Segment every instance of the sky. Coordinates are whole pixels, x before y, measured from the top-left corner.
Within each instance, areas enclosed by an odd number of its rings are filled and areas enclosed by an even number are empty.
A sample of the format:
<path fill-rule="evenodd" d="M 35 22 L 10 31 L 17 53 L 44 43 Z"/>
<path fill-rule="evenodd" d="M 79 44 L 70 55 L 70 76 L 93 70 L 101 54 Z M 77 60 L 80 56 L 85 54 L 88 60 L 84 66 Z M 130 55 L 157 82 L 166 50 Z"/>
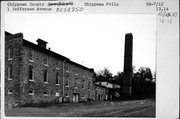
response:
<path fill-rule="evenodd" d="M 9 32 L 14 34 L 19 32 L 23 33 L 25 39 L 34 43 L 37 44 L 36 41 L 39 38 L 44 40 L 48 42 L 47 47 L 50 47 L 52 51 L 67 57 L 71 60 L 76 62 L 89 68 L 94 68 L 95 71 L 103 70 L 106 66 L 114 75 L 118 72 L 123 71 L 124 61 L 124 51 L 125 33 L 133 33 L 133 67 L 134 65 L 137 71 L 141 66 L 150 68 L 153 73 L 155 71 L 156 47 L 156 19 L 155 15 L 151 14 L 42 14 L 38 13 L 24 14 L 9 13 L 5 15 L 5 30 Z"/>

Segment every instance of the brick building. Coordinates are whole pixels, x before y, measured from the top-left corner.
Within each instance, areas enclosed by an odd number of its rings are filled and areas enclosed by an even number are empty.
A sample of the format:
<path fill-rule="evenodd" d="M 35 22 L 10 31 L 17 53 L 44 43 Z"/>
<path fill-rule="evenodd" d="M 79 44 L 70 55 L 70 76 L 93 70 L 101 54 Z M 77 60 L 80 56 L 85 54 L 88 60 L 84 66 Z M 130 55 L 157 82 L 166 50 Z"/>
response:
<path fill-rule="evenodd" d="M 95 91 L 95 100 L 98 101 L 103 101 L 108 100 L 108 88 L 107 87 L 97 83 L 94 83 Z"/>
<path fill-rule="evenodd" d="M 5 102 L 6 106 L 20 105 L 45 102 L 51 102 L 55 101 L 62 102 L 78 102 L 85 101 L 89 98 L 90 99 L 95 99 L 95 87 L 93 83 L 94 79 L 94 69 L 88 68 L 70 60 L 70 59 L 66 57 L 56 53 L 46 48 L 47 42 L 40 39 L 37 40 L 38 44 L 35 44 L 24 39 L 23 38 L 23 33 L 13 34 L 5 32 Z"/>
<path fill-rule="evenodd" d="M 113 97 L 115 97 L 116 90 L 119 90 L 120 89 L 120 85 L 110 83 L 106 81 L 96 81 L 94 82 L 95 88 L 95 100 L 113 100 Z"/>

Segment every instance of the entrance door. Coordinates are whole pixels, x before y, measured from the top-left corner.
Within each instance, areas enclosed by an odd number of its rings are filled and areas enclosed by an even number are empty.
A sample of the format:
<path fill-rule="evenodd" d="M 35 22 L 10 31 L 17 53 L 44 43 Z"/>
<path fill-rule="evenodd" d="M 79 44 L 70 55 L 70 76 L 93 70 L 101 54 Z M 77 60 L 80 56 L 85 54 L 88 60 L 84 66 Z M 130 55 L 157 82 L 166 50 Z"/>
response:
<path fill-rule="evenodd" d="M 79 94 L 73 94 L 73 102 L 78 103 L 79 101 Z"/>
<path fill-rule="evenodd" d="M 98 99 L 100 102 L 101 98 L 100 95 L 98 95 Z"/>
<path fill-rule="evenodd" d="M 75 98 L 75 94 L 73 94 L 73 102 L 75 102 L 76 96 Z"/>

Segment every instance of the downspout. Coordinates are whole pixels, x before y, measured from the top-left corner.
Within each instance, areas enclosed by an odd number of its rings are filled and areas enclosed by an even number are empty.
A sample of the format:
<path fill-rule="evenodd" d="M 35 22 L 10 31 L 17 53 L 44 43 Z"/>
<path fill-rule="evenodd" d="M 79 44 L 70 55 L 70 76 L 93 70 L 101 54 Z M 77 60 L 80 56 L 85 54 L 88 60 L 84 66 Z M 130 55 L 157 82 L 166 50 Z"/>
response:
<path fill-rule="evenodd" d="M 66 61 L 65 59 L 63 62 L 63 75 L 62 88 L 63 88 L 62 93 L 62 102 L 64 102 L 64 76 L 65 70 L 64 72 L 65 68 L 64 70 L 64 65 Z"/>

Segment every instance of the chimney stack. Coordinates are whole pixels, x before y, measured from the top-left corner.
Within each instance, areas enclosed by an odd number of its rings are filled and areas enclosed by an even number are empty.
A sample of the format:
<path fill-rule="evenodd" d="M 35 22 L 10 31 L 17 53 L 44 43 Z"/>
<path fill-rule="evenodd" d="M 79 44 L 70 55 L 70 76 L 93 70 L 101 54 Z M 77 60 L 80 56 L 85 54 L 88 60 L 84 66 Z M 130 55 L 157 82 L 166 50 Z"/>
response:
<path fill-rule="evenodd" d="M 39 46 L 46 49 L 47 42 L 41 39 L 39 39 L 37 40 L 38 46 Z"/>
<path fill-rule="evenodd" d="M 124 74 L 123 78 L 124 76 L 123 81 L 122 92 L 124 96 L 131 96 L 132 92 L 132 72 L 133 74 L 132 69 L 132 61 L 133 45 L 133 37 L 132 33 L 127 33 L 125 36 L 125 44 L 124 59 Z"/>

